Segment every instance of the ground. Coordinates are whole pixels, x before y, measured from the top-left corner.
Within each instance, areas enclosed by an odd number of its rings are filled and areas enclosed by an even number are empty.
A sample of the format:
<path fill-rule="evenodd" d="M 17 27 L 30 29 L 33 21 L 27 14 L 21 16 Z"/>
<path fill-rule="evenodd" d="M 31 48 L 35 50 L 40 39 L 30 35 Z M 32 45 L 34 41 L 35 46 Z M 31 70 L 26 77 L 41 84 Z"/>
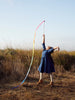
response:
<path fill-rule="evenodd" d="M 25 83 L 21 86 L 17 88 L 13 89 L 11 88 L 19 84 L 21 82 L 16 81 L 18 82 L 11 81 L 7 83 L 2 83 L 1 81 L 0 86 L 0 100 L 75 100 L 75 73 L 68 72 L 66 73 L 58 74 L 54 74 L 54 87 L 51 87 L 47 84 L 49 84 L 49 76 L 46 75 L 44 78 L 43 84 L 37 85 L 37 84 L 39 77 L 36 78 L 36 76 L 33 77 L 32 75 L 29 76 Z"/>

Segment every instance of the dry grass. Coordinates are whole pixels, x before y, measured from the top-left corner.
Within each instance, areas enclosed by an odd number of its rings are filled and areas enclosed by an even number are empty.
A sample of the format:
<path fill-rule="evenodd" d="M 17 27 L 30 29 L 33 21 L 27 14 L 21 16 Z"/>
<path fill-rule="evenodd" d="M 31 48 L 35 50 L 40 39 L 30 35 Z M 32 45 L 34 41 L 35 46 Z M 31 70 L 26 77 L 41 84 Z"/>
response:
<path fill-rule="evenodd" d="M 30 49 L 29 51 L 25 50 L 21 50 L 17 49 L 18 50 L 11 49 L 7 48 L 9 49 L 1 50 L 0 51 L 0 80 L 4 78 L 4 79 L 8 77 L 9 79 L 9 75 L 12 79 L 19 80 L 21 80 L 25 75 L 29 67 L 32 55 L 32 51 Z M 56 72 L 60 72 L 69 71 L 75 72 L 75 52 L 70 52 L 62 51 L 60 52 L 56 52 L 52 54 L 53 58 L 55 64 Z M 32 71 L 34 74 L 36 70 L 40 63 L 42 50 L 35 50 L 34 60 L 33 63 L 31 71 Z"/>

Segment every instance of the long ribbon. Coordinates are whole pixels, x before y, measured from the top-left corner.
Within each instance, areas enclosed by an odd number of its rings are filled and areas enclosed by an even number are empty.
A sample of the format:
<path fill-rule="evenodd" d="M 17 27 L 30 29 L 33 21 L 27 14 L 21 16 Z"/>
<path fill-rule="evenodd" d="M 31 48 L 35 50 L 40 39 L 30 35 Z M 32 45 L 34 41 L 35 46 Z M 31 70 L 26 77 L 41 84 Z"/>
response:
<path fill-rule="evenodd" d="M 33 48 L 31 61 L 28 71 L 23 81 L 17 86 L 12 88 L 13 89 L 18 87 L 22 85 L 26 80 L 28 76 L 33 62 L 34 56 L 34 50 L 35 42 L 36 32 L 43 23 L 45 23 L 45 20 L 41 22 L 37 27 L 34 34 L 33 44 Z"/>

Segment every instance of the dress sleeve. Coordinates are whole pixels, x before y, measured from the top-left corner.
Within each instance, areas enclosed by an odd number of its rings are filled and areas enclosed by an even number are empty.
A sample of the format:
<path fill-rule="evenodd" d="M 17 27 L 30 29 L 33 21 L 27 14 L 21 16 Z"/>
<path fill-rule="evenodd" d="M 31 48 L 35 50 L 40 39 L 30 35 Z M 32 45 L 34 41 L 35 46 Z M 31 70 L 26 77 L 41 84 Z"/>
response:
<path fill-rule="evenodd" d="M 46 50 L 45 43 L 43 43 L 42 42 L 43 50 Z"/>
<path fill-rule="evenodd" d="M 54 51 L 53 47 L 49 49 L 48 52 L 48 53 L 52 53 Z"/>

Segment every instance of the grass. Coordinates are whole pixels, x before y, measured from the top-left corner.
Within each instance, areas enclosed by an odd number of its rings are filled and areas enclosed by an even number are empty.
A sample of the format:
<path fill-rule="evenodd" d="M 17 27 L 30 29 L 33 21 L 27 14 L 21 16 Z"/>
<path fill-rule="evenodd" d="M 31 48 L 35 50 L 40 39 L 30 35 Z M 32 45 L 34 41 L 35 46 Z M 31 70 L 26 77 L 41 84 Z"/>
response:
<path fill-rule="evenodd" d="M 1 50 L 0 51 L 0 80 L 7 77 L 12 76 L 14 76 L 14 80 L 15 79 L 17 80 L 22 79 L 22 77 L 24 77 L 29 67 L 31 60 L 32 55 L 32 51 L 30 50 L 25 50 L 13 49 L 7 48 L 9 49 Z M 53 59 L 56 67 L 57 67 L 56 70 L 57 71 L 58 69 L 59 73 L 63 68 L 63 71 L 71 71 L 75 72 L 75 51 L 71 52 L 63 51 L 59 52 L 56 52 L 52 54 Z M 34 73 L 35 71 L 38 66 L 39 66 L 41 58 L 42 50 L 35 50 L 34 60 L 33 62 L 32 69 L 31 69 Z"/>

